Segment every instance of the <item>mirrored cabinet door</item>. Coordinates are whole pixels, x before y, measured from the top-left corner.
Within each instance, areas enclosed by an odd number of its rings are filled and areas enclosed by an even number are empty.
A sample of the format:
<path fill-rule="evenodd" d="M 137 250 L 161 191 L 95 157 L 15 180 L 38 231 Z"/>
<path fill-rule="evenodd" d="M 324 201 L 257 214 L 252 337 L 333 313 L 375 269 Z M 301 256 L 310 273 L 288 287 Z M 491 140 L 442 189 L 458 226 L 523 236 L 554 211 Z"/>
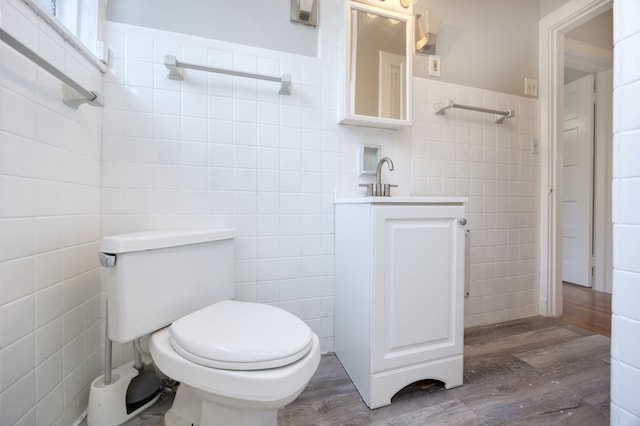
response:
<path fill-rule="evenodd" d="M 413 30 L 411 16 L 354 2 L 350 2 L 347 15 L 348 37 L 346 48 L 344 96 L 343 123 L 365 125 L 374 127 L 395 128 L 411 126 L 411 95 L 412 65 L 411 36 Z"/>

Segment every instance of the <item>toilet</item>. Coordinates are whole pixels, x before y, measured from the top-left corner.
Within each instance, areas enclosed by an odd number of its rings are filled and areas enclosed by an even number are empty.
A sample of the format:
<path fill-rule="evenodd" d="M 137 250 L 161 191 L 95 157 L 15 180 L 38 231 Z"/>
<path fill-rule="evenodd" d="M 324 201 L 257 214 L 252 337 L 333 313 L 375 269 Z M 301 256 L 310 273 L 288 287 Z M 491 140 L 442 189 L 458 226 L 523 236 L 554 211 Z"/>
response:
<path fill-rule="evenodd" d="M 303 390 L 318 367 L 320 358 L 319 339 L 301 319 L 282 309 L 268 305 L 234 300 L 234 244 L 235 230 L 227 228 L 209 230 L 154 231 L 125 234 L 106 237 L 101 242 L 101 257 L 108 258 L 101 269 L 102 278 L 107 287 L 109 336 L 112 341 L 126 344 L 150 333 L 149 348 L 154 364 L 165 374 L 180 383 L 172 406 L 165 416 L 165 425 L 276 425 L 278 409 L 293 401 Z"/>

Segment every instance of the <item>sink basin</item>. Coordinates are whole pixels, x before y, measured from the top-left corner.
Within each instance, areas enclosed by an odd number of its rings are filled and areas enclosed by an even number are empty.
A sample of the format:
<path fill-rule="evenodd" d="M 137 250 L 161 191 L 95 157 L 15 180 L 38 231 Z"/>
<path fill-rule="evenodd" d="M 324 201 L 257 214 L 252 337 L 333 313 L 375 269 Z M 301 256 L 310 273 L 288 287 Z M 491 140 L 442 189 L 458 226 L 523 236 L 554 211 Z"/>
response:
<path fill-rule="evenodd" d="M 340 197 L 336 196 L 334 199 L 334 204 L 359 204 L 363 203 L 384 204 L 462 204 L 468 202 L 468 198 L 455 196 L 399 196 L 395 197 L 391 196 L 356 197 Z"/>

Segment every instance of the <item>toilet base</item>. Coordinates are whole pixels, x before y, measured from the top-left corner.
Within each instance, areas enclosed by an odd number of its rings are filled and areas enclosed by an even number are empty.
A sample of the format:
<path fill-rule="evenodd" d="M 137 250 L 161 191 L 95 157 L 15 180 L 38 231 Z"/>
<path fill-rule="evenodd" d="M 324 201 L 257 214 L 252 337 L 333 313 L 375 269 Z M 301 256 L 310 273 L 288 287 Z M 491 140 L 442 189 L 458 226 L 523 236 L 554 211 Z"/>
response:
<path fill-rule="evenodd" d="M 182 383 L 178 388 L 172 407 L 165 415 L 164 422 L 165 426 L 226 426 L 230 425 L 239 426 L 275 426 L 277 422 L 277 409 L 267 410 L 252 410 L 245 408 L 239 408 L 223 405 L 210 401 L 201 399 L 190 387 Z"/>

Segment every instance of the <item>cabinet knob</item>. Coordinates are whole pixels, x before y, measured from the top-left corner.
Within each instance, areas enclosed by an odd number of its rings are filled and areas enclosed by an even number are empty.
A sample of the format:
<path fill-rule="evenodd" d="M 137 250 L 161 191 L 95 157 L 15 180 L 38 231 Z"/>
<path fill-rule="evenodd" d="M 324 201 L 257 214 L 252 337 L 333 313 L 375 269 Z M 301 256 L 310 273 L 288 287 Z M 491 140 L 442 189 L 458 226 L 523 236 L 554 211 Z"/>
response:
<path fill-rule="evenodd" d="M 461 218 L 459 221 L 460 224 L 464 226 L 465 224 L 466 226 L 467 222 L 466 218 Z"/>

